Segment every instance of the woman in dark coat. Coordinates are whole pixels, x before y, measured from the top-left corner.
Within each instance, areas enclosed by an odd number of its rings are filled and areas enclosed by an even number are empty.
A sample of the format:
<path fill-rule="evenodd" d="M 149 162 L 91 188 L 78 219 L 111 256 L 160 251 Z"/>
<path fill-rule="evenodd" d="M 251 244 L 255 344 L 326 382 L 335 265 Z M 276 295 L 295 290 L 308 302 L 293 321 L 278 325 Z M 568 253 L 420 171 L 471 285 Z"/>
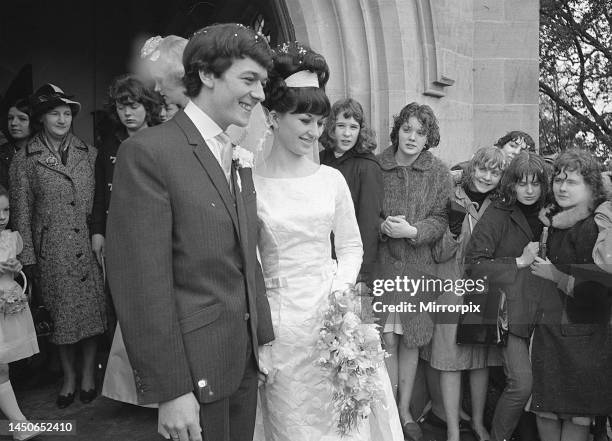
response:
<path fill-rule="evenodd" d="M 395 277 L 416 279 L 433 277 L 435 261 L 431 249 L 448 228 L 447 207 L 451 191 L 451 177 L 448 169 L 443 162 L 432 154 L 428 149 L 438 145 L 440 138 L 438 122 L 431 107 L 413 102 L 404 107 L 394 119 L 394 124 L 390 136 L 392 143 L 378 158 L 383 171 L 384 198 L 383 203 L 383 216 L 380 220 L 380 239 L 378 261 L 381 271 L 377 278 L 395 280 Z M 399 386 L 399 400 L 398 408 L 405 435 L 409 439 L 418 440 L 422 438 L 422 432 L 409 410 L 414 384 L 420 348 L 430 341 L 433 331 L 433 323 L 427 312 L 405 312 L 382 310 L 378 306 L 396 306 L 409 299 L 418 309 L 419 300 L 424 300 L 421 291 L 415 296 L 397 289 L 384 294 L 381 302 L 375 302 L 374 309 L 384 327 L 383 334 L 386 349 L 390 355 L 385 361 L 395 392 Z"/>
<path fill-rule="evenodd" d="M 64 381 L 56 403 L 61 409 L 71 404 L 74 399 L 77 379 L 75 364 L 76 343 L 80 343 L 83 352 L 80 400 L 89 403 L 96 395 L 94 375 L 95 371 L 96 337 L 106 330 L 106 311 L 101 272 L 91 248 L 88 221 L 92 209 L 94 192 L 94 164 L 97 151 L 70 133 L 73 118 L 80 109 L 80 104 L 68 98 L 57 86 L 47 84 L 37 89 L 32 98 L 32 120 L 41 124 L 42 128 L 15 157 L 11 166 L 11 207 L 15 226 L 24 239 L 24 248 L 19 258 L 24 266 L 24 271 L 31 276 L 39 273 L 42 299 L 53 319 L 54 327 L 50 340 L 58 345 L 64 376 Z"/>
<path fill-rule="evenodd" d="M 381 167 L 373 153 L 376 147 L 373 131 L 365 125 L 364 113 L 361 105 L 350 97 L 336 102 L 332 107 L 331 113 L 327 120 L 325 130 L 320 140 L 325 149 L 320 152 L 320 163 L 338 169 L 345 177 L 351 193 L 364 250 L 363 262 L 358 280 L 370 281 L 370 275 L 377 256 L 380 219 L 382 210 L 383 187 Z"/>
<path fill-rule="evenodd" d="M 502 348 L 502 360 L 507 379 L 506 386 L 496 406 L 491 429 L 491 440 L 500 441 L 510 439 L 531 393 L 532 381 L 531 364 L 529 358 L 529 341 L 537 316 L 539 297 L 544 283 L 530 273 L 529 266 L 537 256 L 543 226 L 538 218 L 539 210 L 545 203 L 549 186 L 549 178 L 544 160 L 535 154 L 525 152 L 515 157 L 504 174 L 500 188 L 500 199 L 490 206 L 475 227 L 466 251 L 465 262 L 467 266 L 466 274 L 472 279 L 487 279 L 489 286 L 487 292 L 487 305 L 496 305 L 502 291 L 506 294 L 509 331 L 507 345 Z M 496 317 L 497 308 L 491 308 Z"/>
<path fill-rule="evenodd" d="M 447 429 L 447 441 L 459 441 L 460 429 L 468 429 L 464 420 L 460 420 L 462 371 L 468 370 L 471 402 L 471 429 L 483 439 L 490 439 L 484 424 L 484 413 L 488 380 L 488 367 L 501 365 L 501 354 L 498 348 L 476 345 L 460 345 L 456 344 L 459 313 L 437 315 L 431 344 L 421 351 L 421 358 L 429 362 L 427 377 L 432 407 L 425 420 L 426 424 Z M 449 227 L 442 239 L 434 248 L 436 260 L 439 262 L 437 275 L 446 280 L 463 281 L 465 253 L 473 231 L 480 219 L 498 195 L 498 187 L 507 164 L 505 154 L 496 147 L 485 147 L 476 151 L 468 164 L 466 172 L 451 194 L 451 206 L 449 212 Z M 455 289 L 438 296 L 437 303 L 448 305 L 462 305 L 464 290 Z"/>
<path fill-rule="evenodd" d="M 604 199 L 600 166 L 595 158 L 587 151 L 565 151 L 554 163 L 553 188 L 555 203 L 541 213 L 541 219 L 549 228 L 546 259 L 537 258 L 532 267 L 533 274 L 549 283 L 542 294 L 543 316 L 534 333 L 532 352 L 534 383 L 531 410 L 537 414 L 538 427 L 542 440 L 567 440 L 584 441 L 588 439 L 590 425 L 594 416 L 612 414 L 612 335 L 610 323 L 612 292 L 610 276 L 595 265 L 592 254 L 598 233 L 593 211 Z"/>
<path fill-rule="evenodd" d="M 158 95 L 144 84 L 141 80 L 132 75 L 125 75 L 115 79 L 109 89 L 108 111 L 111 118 L 116 124 L 115 132 L 104 139 L 96 159 L 95 172 L 96 183 L 92 219 L 92 247 L 98 261 L 102 266 L 102 257 L 104 253 L 104 238 L 109 204 L 111 195 L 114 166 L 119 146 L 123 141 L 133 134 L 147 127 L 159 124 L 162 102 Z"/>
<path fill-rule="evenodd" d="M 115 132 L 105 140 L 100 148 L 96 163 L 96 184 L 93 213 L 92 238 L 92 247 L 100 265 L 103 265 L 106 223 L 111 196 L 114 168 L 117 152 L 122 141 L 141 130 L 159 124 L 162 101 L 160 96 L 133 75 L 124 75 L 115 79 L 109 89 L 108 111 L 111 118 L 117 126 Z M 115 331 L 103 382 L 102 395 L 116 400 L 133 404 L 137 404 L 136 384 L 125 348 L 119 324 Z"/>

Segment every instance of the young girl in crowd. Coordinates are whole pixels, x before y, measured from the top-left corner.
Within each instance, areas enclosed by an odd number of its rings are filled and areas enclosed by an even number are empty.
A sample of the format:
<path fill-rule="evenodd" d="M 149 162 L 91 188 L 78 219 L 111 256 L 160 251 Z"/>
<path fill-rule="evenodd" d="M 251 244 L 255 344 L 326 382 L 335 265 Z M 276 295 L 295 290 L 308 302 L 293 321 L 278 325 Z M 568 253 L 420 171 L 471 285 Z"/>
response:
<path fill-rule="evenodd" d="M 19 150 L 25 147 L 31 135 L 30 121 L 31 109 L 29 102 L 25 99 L 19 99 L 14 104 L 9 107 L 8 114 L 8 118 L 7 127 L 10 141 L 0 146 L 0 183 L 5 189 L 9 190 L 9 173 L 10 165 L 15 154 Z"/>
<path fill-rule="evenodd" d="M 390 136 L 392 143 L 378 158 L 382 166 L 384 190 L 383 211 L 387 217 L 380 219 L 379 278 L 395 280 L 397 276 L 417 279 L 435 274 L 432 248 L 448 228 L 447 206 L 451 189 L 451 177 L 448 168 L 428 150 L 439 145 L 440 136 L 437 119 L 429 106 L 413 102 L 404 107 L 395 119 Z M 399 411 L 405 435 L 410 440 L 420 440 L 423 434 L 409 408 L 412 396 L 419 355 L 419 348 L 429 343 L 433 332 L 433 323 L 427 312 L 389 314 L 383 311 L 378 317 L 384 325 L 383 334 L 386 349 L 390 356 L 386 359 L 387 369 L 396 393 L 399 387 Z M 406 294 L 401 292 L 387 292 L 381 301 L 387 304 L 399 304 L 407 298 Z M 411 297 L 414 304 L 427 298 L 418 294 Z"/>
<path fill-rule="evenodd" d="M 367 127 L 362 106 L 355 100 L 348 98 L 338 101 L 333 105 L 320 141 L 324 148 L 320 153 L 320 161 L 322 165 L 326 165 L 338 169 L 345 177 L 351 193 L 364 250 L 363 260 L 359 280 L 369 281 L 372 267 L 375 262 L 378 248 L 378 230 L 382 208 L 383 189 L 381 168 L 376 158 L 372 153 L 376 147 L 373 131 Z"/>
<path fill-rule="evenodd" d="M 492 422 L 491 440 L 502 441 L 510 439 L 531 393 L 532 375 L 529 354 L 529 340 L 536 320 L 539 300 L 543 283 L 531 274 L 529 267 L 537 256 L 538 244 L 544 226 L 538 218 L 539 211 L 546 201 L 549 185 L 546 163 L 542 158 L 532 153 L 524 152 L 513 159 L 505 173 L 500 186 L 500 198 L 484 214 L 474 230 L 466 251 L 467 275 L 473 279 L 486 279 L 488 283 L 487 302 L 496 302 L 502 292 L 506 294 L 507 302 L 509 333 L 506 346 L 502 347 L 502 359 L 507 381 L 506 386 L 497 404 Z"/>
<path fill-rule="evenodd" d="M 497 349 L 471 345 L 456 345 L 458 315 L 440 315 L 434 329 L 432 340 L 431 349 L 422 351 L 421 356 L 429 362 L 432 369 L 428 370 L 428 382 L 432 399 L 432 409 L 426 421 L 436 427 L 447 428 L 447 441 L 458 441 L 460 428 L 461 375 L 463 370 L 470 370 L 472 414 L 472 429 L 482 439 L 489 439 L 483 420 L 488 378 L 488 366 L 501 364 Z M 449 214 L 449 230 L 435 248 L 441 254 L 437 258 L 440 263 L 438 275 L 443 278 L 457 280 L 463 277 L 465 252 L 473 230 L 491 203 L 493 195 L 500 181 L 507 162 L 504 153 L 496 147 L 480 148 L 468 164 L 465 175 L 452 193 Z M 438 304 L 461 304 L 462 297 L 453 291 L 444 294 L 437 299 Z"/>
<path fill-rule="evenodd" d="M 547 244 L 547 258 L 536 258 L 530 269 L 534 275 L 547 282 L 542 293 L 543 318 L 535 330 L 532 347 L 534 382 L 531 410 L 537 414 L 538 430 L 543 441 L 557 441 L 561 440 L 584 441 L 588 439 L 590 424 L 595 416 L 612 414 L 612 383 L 609 378 L 612 367 L 612 334 L 610 324 L 612 292 L 609 281 L 590 269 L 593 262 L 593 250 L 599 232 L 594 217 L 594 209 L 604 201 L 604 195 L 601 170 L 597 160 L 587 151 L 571 150 L 563 153 L 554 163 L 553 185 L 554 203 L 541 213 L 540 219 L 549 229 Z"/>
<path fill-rule="evenodd" d="M 510 162 L 516 155 L 517 155 L 524 151 L 535 153 L 535 143 L 529 134 L 522 131 L 515 130 L 510 132 L 497 140 L 494 146 L 498 147 L 507 157 Z"/>
<path fill-rule="evenodd" d="M 0 410 L 12 423 L 27 422 L 19 407 L 9 379 L 9 368 L 8 363 L 29 357 L 38 353 L 37 339 L 26 295 L 21 286 L 14 281 L 14 274 L 22 268 L 16 257 L 23 249 L 23 243 L 20 234 L 6 229 L 9 219 L 9 196 L 7 190 L 0 185 L 0 353 Z M 24 430 L 13 433 L 14 440 L 26 440 L 34 437 L 41 432 Z"/>
<path fill-rule="evenodd" d="M 104 265 L 104 252 L 106 221 L 111 196 L 115 161 L 119 147 L 122 141 L 146 128 L 160 123 L 160 113 L 162 105 L 159 95 L 149 88 L 139 79 L 131 74 L 116 78 L 109 89 L 109 97 L 108 108 L 110 115 L 117 125 L 117 129 L 113 136 L 108 137 L 100 148 L 96 161 L 96 183 L 93 212 L 92 237 L 92 247 L 100 265 Z M 117 326 L 110 353 L 102 391 L 103 395 L 113 399 L 137 405 L 137 396 L 133 373 L 127 355 L 120 328 Z"/>
<path fill-rule="evenodd" d="M 131 75 L 125 75 L 115 79 L 109 89 L 108 113 L 116 125 L 116 131 L 105 138 L 99 149 L 95 165 L 95 177 L 96 181 L 94 203 L 92 214 L 92 248 L 101 266 L 104 249 L 104 237 L 106 226 L 107 211 L 110 203 L 114 166 L 119 145 L 130 136 L 147 127 L 159 124 L 162 103 L 157 94 L 146 86 L 138 77 Z"/>

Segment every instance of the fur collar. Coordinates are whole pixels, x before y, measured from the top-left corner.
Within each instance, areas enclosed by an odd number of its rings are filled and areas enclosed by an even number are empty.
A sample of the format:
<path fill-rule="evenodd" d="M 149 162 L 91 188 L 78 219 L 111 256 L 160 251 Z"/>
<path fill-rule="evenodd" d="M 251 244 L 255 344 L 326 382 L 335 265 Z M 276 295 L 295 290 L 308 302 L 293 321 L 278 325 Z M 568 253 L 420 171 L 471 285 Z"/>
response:
<path fill-rule="evenodd" d="M 556 213 L 552 218 L 552 227 L 559 229 L 569 229 L 579 222 L 587 218 L 593 214 L 593 210 L 586 206 L 581 205 Z M 554 205 L 550 205 L 541 209 L 539 214 L 539 218 L 545 226 L 551 226 L 551 223 L 549 215 L 556 207 Z"/>
<path fill-rule="evenodd" d="M 395 159 L 395 155 L 397 148 L 392 145 L 384 150 L 382 154 L 379 157 L 380 163 L 383 170 L 391 170 L 400 167 Z M 433 168 L 435 158 L 432 153 L 424 149 L 410 167 L 416 170 L 424 171 Z"/>

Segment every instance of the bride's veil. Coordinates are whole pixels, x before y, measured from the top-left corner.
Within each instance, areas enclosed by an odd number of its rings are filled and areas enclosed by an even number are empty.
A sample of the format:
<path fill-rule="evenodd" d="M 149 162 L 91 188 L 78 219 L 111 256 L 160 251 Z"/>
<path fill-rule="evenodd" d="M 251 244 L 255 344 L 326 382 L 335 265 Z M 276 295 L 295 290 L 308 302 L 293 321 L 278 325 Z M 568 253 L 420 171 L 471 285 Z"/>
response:
<path fill-rule="evenodd" d="M 267 109 L 260 104 L 258 104 L 253 108 L 248 125 L 245 127 L 240 127 L 233 125 L 227 128 L 227 132 L 233 143 L 253 153 L 254 157 L 254 167 L 255 171 L 264 164 L 271 151 L 274 136 L 272 131 Z M 314 142 L 312 148 L 311 158 L 315 163 L 319 164 L 319 142 Z"/>
<path fill-rule="evenodd" d="M 261 104 L 257 104 L 252 110 L 250 119 L 248 125 L 244 127 L 232 125 L 228 127 L 227 132 L 233 144 L 238 145 L 254 154 L 254 168 L 256 169 L 262 165 L 269 154 L 272 146 L 273 137 L 270 123 L 268 118 L 267 111 Z"/>

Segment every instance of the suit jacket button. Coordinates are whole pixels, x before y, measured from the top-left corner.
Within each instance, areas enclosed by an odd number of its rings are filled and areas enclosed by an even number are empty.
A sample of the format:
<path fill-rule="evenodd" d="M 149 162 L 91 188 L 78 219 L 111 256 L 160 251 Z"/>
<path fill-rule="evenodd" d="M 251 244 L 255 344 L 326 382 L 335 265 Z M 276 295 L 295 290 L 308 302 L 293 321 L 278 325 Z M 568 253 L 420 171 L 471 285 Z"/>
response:
<path fill-rule="evenodd" d="M 245 313 L 244 316 L 244 320 L 247 321 L 249 320 L 250 316 L 250 314 L 249 313 Z"/>
<path fill-rule="evenodd" d="M 205 388 L 208 384 L 206 379 L 202 379 L 197 382 L 199 388 Z"/>

